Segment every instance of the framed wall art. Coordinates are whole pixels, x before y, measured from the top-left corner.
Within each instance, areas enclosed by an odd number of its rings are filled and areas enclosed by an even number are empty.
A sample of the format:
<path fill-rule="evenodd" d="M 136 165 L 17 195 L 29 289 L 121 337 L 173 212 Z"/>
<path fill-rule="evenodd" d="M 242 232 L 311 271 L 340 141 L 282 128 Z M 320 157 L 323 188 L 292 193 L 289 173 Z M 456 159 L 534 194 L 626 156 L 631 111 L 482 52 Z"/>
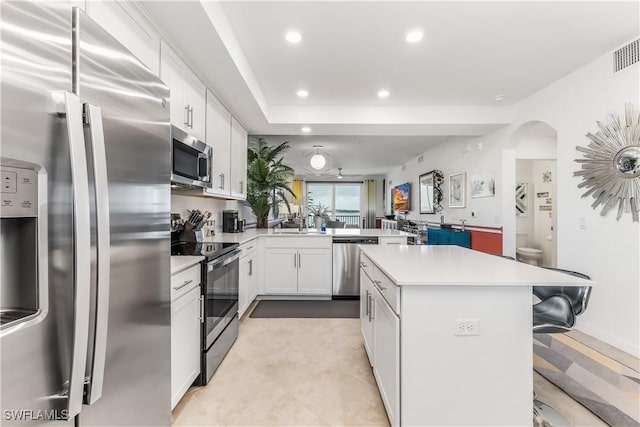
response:
<path fill-rule="evenodd" d="M 449 176 L 449 208 L 464 208 L 466 205 L 466 173 L 462 173 L 454 174 Z"/>

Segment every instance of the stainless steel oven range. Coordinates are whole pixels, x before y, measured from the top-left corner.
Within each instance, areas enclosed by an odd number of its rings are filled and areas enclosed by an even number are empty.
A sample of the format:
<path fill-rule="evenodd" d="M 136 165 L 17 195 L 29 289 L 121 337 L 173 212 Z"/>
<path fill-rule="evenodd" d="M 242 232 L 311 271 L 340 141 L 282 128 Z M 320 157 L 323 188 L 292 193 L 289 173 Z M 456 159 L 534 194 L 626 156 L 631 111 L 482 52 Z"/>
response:
<path fill-rule="evenodd" d="M 173 242 L 172 247 L 172 255 L 202 255 L 206 258 L 202 263 L 202 324 L 202 355 L 201 374 L 196 383 L 200 385 L 206 385 L 211 378 L 237 338 L 239 325 L 238 312 L 239 264 L 240 251 L 238 244 L 218 243 L 201 243 Z"/>

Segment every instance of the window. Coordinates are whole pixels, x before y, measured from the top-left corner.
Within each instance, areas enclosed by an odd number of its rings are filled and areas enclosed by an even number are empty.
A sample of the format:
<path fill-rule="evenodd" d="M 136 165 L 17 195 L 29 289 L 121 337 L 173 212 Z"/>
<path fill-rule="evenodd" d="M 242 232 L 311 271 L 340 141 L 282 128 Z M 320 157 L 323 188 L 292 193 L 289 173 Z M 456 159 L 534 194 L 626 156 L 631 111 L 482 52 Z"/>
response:
<path fill-rule="evenodd" d="M 319 203 L 328 208 L 328 214 L 332 220 L 336 220 L 344 222 L 348 224 L 360 225 L 361 221 L 361 206 L 362 202 L 361 195 L 361 191 L 362 183 L 307 183 L 307 196 L 308 206 L 318 205 Z M 312 214 L 309 213 L 308 223 L 313 224 Z"/>

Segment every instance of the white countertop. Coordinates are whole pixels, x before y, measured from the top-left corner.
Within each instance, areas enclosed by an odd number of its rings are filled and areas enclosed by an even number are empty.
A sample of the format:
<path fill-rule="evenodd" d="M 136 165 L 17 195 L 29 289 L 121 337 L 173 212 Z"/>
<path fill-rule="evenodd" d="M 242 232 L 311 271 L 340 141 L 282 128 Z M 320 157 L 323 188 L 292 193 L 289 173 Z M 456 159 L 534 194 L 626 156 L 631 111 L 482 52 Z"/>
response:
<path fill-rule="evenodd" d="M 398 285 L 430 285 L 467 286 L 471 285 L 492 286 L 562 285 L 567 286 L 593 285 L 595 283 L 569 275 L 510 260 L 492 255 L 456 246 L 429 246 L 385 245 L 381 246 L 363 245 L 361 249 L 368 257 Z"/>
<path fill-rule="evenodd" d="M 387 237 L 411 236 L 412 234 L 397 230 L 379 229 L 327 229 L 326 233 L 322 233 L 315 229 L 309 229 L 307 233 L 287 232 L 280 232 L 279 229 L 251 229 L 241 233 L 219 233 L 214 236 L 204 238 L 204 242 L 225 243 L 237 243 L 242 244 L 261 236 L 295 237 L 300 236 L 310 237 L 345 236 Z M 296 229 L 282 229 L 289 230 L 297 231 Z"/>
<path fill-rule="evenodd" d="M 184 256 L 180 255 L 178 256 L 171 256 L 171 275 L 173 275 L 187 269 L 188 268 L 199 263 L 206 258 L 203 256 Z"/>

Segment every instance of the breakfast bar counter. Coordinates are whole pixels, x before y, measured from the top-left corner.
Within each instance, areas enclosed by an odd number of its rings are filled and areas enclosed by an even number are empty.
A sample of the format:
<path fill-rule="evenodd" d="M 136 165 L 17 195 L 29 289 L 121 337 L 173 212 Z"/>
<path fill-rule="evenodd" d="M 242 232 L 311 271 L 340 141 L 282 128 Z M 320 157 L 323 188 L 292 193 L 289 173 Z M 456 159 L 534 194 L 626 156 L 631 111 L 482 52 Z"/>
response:
<path fill-rule="evenodd" d="M 361 327 L 365 346 L 381 396 L 392 426 L 435 426 L 472 425 L 515 426 L 532 425 L 533 361 L 532 320 L 532 286 L 557 285 L 571 286 L 594 285 L 591 281 L 455 246 L 387 246 L 361 246 Z"/>

